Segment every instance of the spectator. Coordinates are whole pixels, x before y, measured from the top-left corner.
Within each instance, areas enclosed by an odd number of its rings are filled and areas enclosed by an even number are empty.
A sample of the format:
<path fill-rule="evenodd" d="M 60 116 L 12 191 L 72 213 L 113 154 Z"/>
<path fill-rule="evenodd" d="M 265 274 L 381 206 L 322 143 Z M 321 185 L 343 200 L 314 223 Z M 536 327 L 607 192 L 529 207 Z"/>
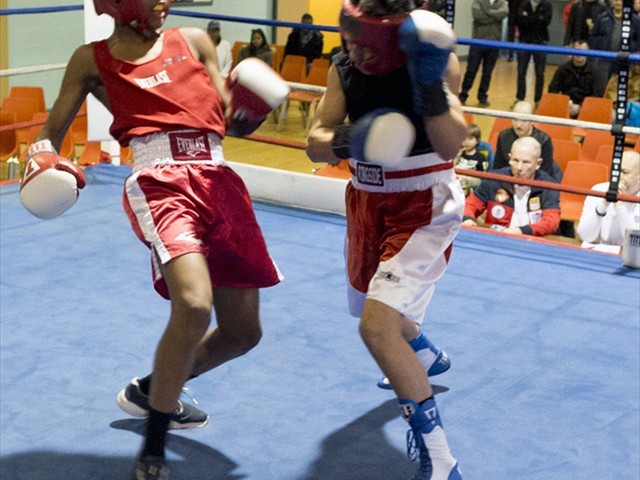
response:
<path fill-rule="evenodd" d="M 512 234 L 541 236 L 555 234 L 558 229 L 560 220 L 559 195 L 558 191 L 514 184 L 502 181 L 483 179 L 479 187 L 467 198 L 463 220 L 463 225 L 473 226 L 477 224 L 477 218 L 486 211 L 484 224 L 501 231 Z M 534 137 L 521 137 L 513 143 L 509 157 L 509 166 L 494 172 L 519 178 L 553 182 L 552 178 L 539 168 L 542 162 L 540 144 Z"/>
<path fill-rule="evenodd" d="M 564 41 L 564 45 L 569 45 L 574 38 L 589 39 L 590 34 L 593 27 L 598 16 L 607 10 L 607 5 L 604 0 L 576 0 L 570 9 L 565 32 Z"/>
<path fill-rule="evenodd" d="M 626 117 L 625 122 L 628 126 L 640 127 L 640 64 L 636 63 L 631 65 L 629 72 L 627 87 L 628 88 L 627 95 Z M 604 96 L 612 100 L 615 106 L 618 95 L 618 74 L 614 73 L 610 78 L 606 88 Z"/>
<path fill-rule="evenodd" d="M 262 60 L 270 66 L 273 66 L 273 51 L 268 44 L 264 33 L 262 29 L 253 29 L 251 35 L 251 40 L 250 44 L 242 48 L 239 53 L 237 63 L 249 57 L 256 57 Z"/>
<path fill-rule="evenodd" d="M 284 55 L 300 55 L 307 58 L 307 68 L 309 68 L 313 60 L 322 56 L 323 46 L 323 34 L 318 30 L 305 28 L 299 29 L 296 28 L 289 34 L 285 48 Z M 305 13 L 301 19 L 301 23 L 306 24 L 313 24 L 313 18 L 309 13 Z"/>
<path fill-rule="evenodd" d="M 508 16 L 507 31 L 507 42 L 515 42 L 516 36 L 516 19 L 518 10 L 522 1 L 523 0 L 508 0 L 509 12 Z M 515 52 L 513 50 L 509 50 L 508 57 L 507 57 L 509 62 L 513 61 L 515 56 Z"/>
<path fill-rule="evenodd" d="M 461 150 L 455 160 L 455 168 L 479 171 L 486 171 L 488 165 L 487 157 L 480 151 L 478 147 L 481 140 L 481 130 L 477 124 L 469 124 L 467 128 L 467 135 L 463 142 Z M 457 176 L 466 196 L 470 194 L 480 184 L 481 178 L 466 176 Z"/>
<path fill-rule="evenodd" d="M 594 97 L 601 97 L 603 94 L 603 83 L 598 72 L 591 61 L 586 56 L 580 55 L 572 55 L 570 59 L 556 70 L 548 88 L 549 93 L 561 93 L 570 96 L 570 115 L 573 119 L 577 117 L 584 98 L 589 96 Z M 585 50 L 589 48 L 586 40 L 575 39 L 571 44 L 572 48 Z"/>
<path fill-rule="evenodd" d="M 508 128 L 500 132 L 497 142 L 493 168 L 496 169 L 501 169 L 509 165 L 509 155 L 513 144 L 516 139 L 529 136 L 535 138 L 541 146 L 541 152 L 542 160 L 541 169 L 550 175 L 555 181 L 560 182 L 562 178 L 562 173 L 560 169 L 553 159 L 553 146 L 550 137 L 544 132 L 535 127 L 531 121 L 525 120 L 514 119 L 512 128 Z M 528 102 L 518 102 L 513 109 L 514 113 L 525 114 L 529 115 L 533 113 L 533 105 Z"/>
<path fill-rule="evenodd" d="M 548 27 L 552 19 L 552 6 L 549 0 L 523 0 L 517 14 L 516 21 L 520 34 L 520 42 L 529 44 L 544 45 L 549 39 Z M 533 56 L 535 76 L 535 89 L 534 100 L 537 104 L 542 97 L 544 86 L 544 75 L 546 64 L 546 53 L 534 53 L 530 51 L 517 51 L 517 57 L 518 63 L 516 100 L 523 101 L 526 97 L 526 75 L 531 58 Z"/>
<path fill-rule="evenodd" d="M 565 29 L 567 28 L 571 9 L 576 2 L 576 0 L 570 0 L 564 8 L 563 11 L 563 25 Z"/>
<path fill-rule="evenodd" d="M 612 51 L 616 52 L 620 50 L 622 31 L 622 18 L 623 0 L 612 0 L 612 5 L 611 9 L 606 10 L 598 16 L 593 27 L 589 41 L 590 48 L 600 50 Z M 637 52 L 640 48 L 640 19 L 637 14 L 632 13 L 631 18 L 630 47 L 630 52 Z M 614 71 L 614 62 L 606 59 L 598 60 L 597 65 L 604 73 L 607 81 Z"/>
<path fill-rule="evenodd" d="M 582 213 L 577 228 L 577 233 L 583 241 L 591 243 L 599 242 L 605 244 L 622 246 L 626 229 L 640 229 L 640 204 L 620 201 L 612 203 L 603 198 L 588 195 L 585 200 Z M 618 193 L 640 196 L 640 153 L 628 150 L 623 153 Z M 609 182 L 594 185 L 592 189 L 596 191 L 605 192 L 609 190 Z"/>
<path fill-rule="evenodd" d="M 427 8 L 431 11 L 446 19 L 446 0 L 427 0 Z"/>
<path fill-rule="evenodd" d="M 477 96 L 480 106 L 485 107 L 491 106 L 488 100 L 488 94 L 492 73 L 499 55 L 499 49 L 473 45 L 469 48 L 467 67 L 459 97 L 463 105 L 468 97 L 468 92 L 471 88 L 481 64 L 482 64 L 482 74 Z M 502 21 L 508 14 L 508 5 L 506 0 L 473 0 L 472 7 L 473 23 L 472 36 L 476 39 L 499 41 L 501 39 Z"/>
<path fill-rule="evenodd" d="M 633 8 L 634 12 L 638 15 L 640 15 L 640 0 L 634 0 Z"/>
<path fill-rule="evenodd" d="M 217 20 L 213 20 L 208 23 L 207 29 L 207 33 L 216 47 L 219 69 L 223 76 L 227 76 L 232 66 L 233 62 L 230 43 L 228 41 L 221 39 L 220 24 Z"/>

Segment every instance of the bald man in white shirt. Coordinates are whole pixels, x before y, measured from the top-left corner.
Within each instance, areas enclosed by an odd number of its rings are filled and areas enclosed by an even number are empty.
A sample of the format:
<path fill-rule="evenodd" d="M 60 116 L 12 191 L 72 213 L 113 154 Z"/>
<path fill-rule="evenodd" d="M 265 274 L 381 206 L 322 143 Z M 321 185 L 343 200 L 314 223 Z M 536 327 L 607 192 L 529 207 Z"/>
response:
<path fill-rule="evenodd" d="M 625 230 L 630 229 L 636 230 L 640 229 L 640 203 L 620 202 L 611 203 L 601 197 L 588 196 L 585 201 L 577 230 L 578 234 L 583 241 L 593 243 L 599 242 L 604 244 L 622 246 L 624 241 Z M 621 171 L 618 194 L 637 195 L 640 199 L 640 153 L 630 150 L 624 152 L 621 165 Z M 592 190 L 607 192 L 609 187 L 609 181 L 592 186 Z"/>

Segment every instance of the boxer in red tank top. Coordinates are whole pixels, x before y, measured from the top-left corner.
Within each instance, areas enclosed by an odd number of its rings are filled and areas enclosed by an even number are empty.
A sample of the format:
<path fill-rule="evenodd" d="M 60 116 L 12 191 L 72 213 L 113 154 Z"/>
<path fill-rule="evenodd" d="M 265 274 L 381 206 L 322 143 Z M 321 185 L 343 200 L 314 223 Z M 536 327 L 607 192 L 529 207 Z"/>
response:
<path fill-rule="evenodd" d="M 124 146 L 130 146 L 134 155 L 134 170 L 125 183 L 123 204 L 135 233 L 150 249 L 155 290 L 171 301 L 171 317 L 157 347 L 153 373 L 143 378 L 135 378 L 117 396 L 118 405 L 130 414 L 148 417 L 145 439 L 135 466 L 134 479 L 169 479 L 169 466 L 165 458 L 165 441 L 168 428 L 192 428 L 206 425 L 209 415 L 179 400 L 185 382 L 251 350 L 261 339 L 258 288 L 275 285 L 282 279 L 267 250 L 245 185 L 224 161 L 221 142 L 228 128 L 248 134 L 289 91 L 270 69 L 257 76 L 271 79 L 268 91 L 254 92 L 245 82 L 257 74 L 232 73 L 226 83 L 219 72 L 215 47 L 203 29 L 191 28 L 161 30 L 170 6 L 171 0 L 93 0 L 98 14 L 105 13 L 116 19 L 115 30 L 108 39 L 77 48 L 68 64 L 59 95 L 38 140 L 40 152 L 55 152 L 87 94 L 91 93 L 114 114 L 110 132 Z M 217 327 L 209 328 L 214 309 Z M 251 64 L 248 68 L 268 68 Z"/>

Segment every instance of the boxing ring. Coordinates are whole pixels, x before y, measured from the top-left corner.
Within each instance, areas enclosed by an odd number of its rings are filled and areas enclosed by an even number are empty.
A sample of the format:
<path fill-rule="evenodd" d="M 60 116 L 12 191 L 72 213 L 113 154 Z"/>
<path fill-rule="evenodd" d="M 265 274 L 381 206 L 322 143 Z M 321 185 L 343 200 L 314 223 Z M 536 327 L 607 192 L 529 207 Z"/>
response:
<path fill-rule="evenodd" d="M 517 238 L 478 228 L 463 228 L 456 240 L 449 267 L 427 312 L 424 329 L 451 356 L 452 370 L 432 380 L 451 447 L 459 459 L 465 479 L 638 479 L 640 464 L 640 271 L 622 267 L 620 257 L 530 238 Z M 260 292 L 264 339 L 254 351 L 188 383 L 192 393 L 212 419 L 206 428 L 170 433 L 168 454 L 175 479 L 318 480 L 386 480 L 411 476 L 416 467 L 406 460 L 404 436 L 407 426 L 398 413 L 393 394 L 375 387 L 380 373 L 358 336 L 357 321 L 348 315 L 342 249 L 345 226 L 342 197 L 345 181 L 233 164 L 250 188 L 270 252 L 285 276 L 285 282 Z M 127 479 L 139 444 L 144 421 L 126 417 L 115 403 L 115 395 L 135 374 L 149 371 L 157 340 L 165 326 L 169 305 L 152 290 L 147 249 L 134 237 L 121 206 L 122 185 L 131 168 L 106 163 L 85 169 L 88 183 L 73 209 L 53 221 L 40 221 L 21 208 L 16 181 L 0 186 L 0 478 L 14 480 Z M 625 126 L 619 132 L 636 133 Z"/>

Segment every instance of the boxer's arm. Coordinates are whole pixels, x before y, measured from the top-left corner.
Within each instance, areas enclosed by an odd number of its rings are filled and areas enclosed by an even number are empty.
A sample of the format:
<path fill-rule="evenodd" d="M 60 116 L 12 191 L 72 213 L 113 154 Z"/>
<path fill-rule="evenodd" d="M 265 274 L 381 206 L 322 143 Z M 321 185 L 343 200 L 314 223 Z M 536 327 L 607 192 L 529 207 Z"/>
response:
<path fill-rule="evenodd" d="M 100 75 L 94 59 L 93 50 L 90 45 L 83 45 L 74 52 L 67 66 L 58 96 L 50 112 L 42 131 L 38 135 L 37 140 L 50 139 L 53 146 L 58 150 L 66 133 L 87 95 L 93 93 L 109 108 L 108 98 L 104 89 Z"/>
<path fill-rule="evenodd" d="M 311 161 L 316 162 L 322 162 L 332 164 L 338 163 L 341 159 L 335 156 L 332 145 L 334 137 L 334 131 L 335 127 L 343 123 L 347 115 L 345 95 L 341 85 L 337 71 L 333 64 L 330 68 L 327 81 L 327 89 L 320 101 L 313 120 L 307 140 L 306 152 Z"/>
<path fill-rule="evenodd" d="M 227 110 L 231 102 L 231 94 L 225 86 L 225 80 L 218 68 L 218 58 L 216 49 L 208 36 L 204 30 L 197 28 L 181 28 L 180 32 L 187 41 L 195 58 L 197 58 L 205 67 L 208 73 L 212 83 L 220 95 L 223 101 L 223 107 L 228 114 Z"/>
<path fill-rule="evenodd" d="M 454 159 L 466 134 L 467 128 L 459 100 L 448 88 L 447 80 L 452 79 L 454 89 L 458 89 L 452 52 L 456 42 L 455 34 L 448 23 L 436 14 L 423 10 L 414 10 L 402 24 L 399 31 L 399 47 L 407 56 L 407 66 L 412 82 L 415 112 L 424 118 L 427 135 L 436 152 L 445 159 Z"/>

